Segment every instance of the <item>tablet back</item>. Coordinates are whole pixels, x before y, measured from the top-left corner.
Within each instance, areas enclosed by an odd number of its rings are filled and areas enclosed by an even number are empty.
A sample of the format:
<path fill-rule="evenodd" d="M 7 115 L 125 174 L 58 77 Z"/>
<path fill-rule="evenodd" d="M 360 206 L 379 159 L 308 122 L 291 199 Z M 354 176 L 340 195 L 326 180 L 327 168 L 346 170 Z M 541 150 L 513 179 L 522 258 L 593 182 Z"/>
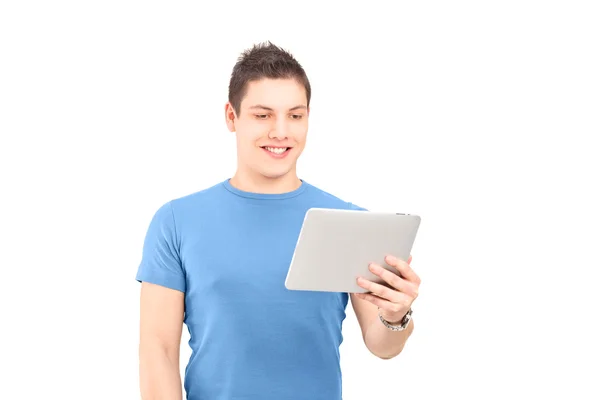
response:
<path fill-rule="evenodd" d="M 292 290 L 301 290 L 358 293 L 367 292 L 356 283 L 357 276 L 362 276 L 379 283 L 385 284 L 380 278 L 369 271 L 368 266 L 370 262 L 375 262 L 397 274 L 397 270 L 384 262 L 385 255 L 392 255 L 406 261 L 410 254 L 421 220 L 420 216 L 385 212 L 312 208 L 306 214 L 291 262 L 285 283 L 286 288 Z"/>

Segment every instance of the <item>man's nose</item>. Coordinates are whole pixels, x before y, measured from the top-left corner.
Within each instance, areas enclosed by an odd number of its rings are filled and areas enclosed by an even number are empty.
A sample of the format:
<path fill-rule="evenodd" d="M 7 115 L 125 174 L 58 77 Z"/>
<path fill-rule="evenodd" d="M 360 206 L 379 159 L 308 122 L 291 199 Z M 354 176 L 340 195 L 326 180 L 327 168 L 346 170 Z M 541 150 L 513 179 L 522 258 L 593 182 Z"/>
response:
<path fill-rule="evenodd" d="M 285 139 L 288 137 L 289 133 L 289 128 L 288 123 L 289 122 L 284 119 L 280 119 L 275 122 L 269 135 L 270 138 L 277 139 Z"/>

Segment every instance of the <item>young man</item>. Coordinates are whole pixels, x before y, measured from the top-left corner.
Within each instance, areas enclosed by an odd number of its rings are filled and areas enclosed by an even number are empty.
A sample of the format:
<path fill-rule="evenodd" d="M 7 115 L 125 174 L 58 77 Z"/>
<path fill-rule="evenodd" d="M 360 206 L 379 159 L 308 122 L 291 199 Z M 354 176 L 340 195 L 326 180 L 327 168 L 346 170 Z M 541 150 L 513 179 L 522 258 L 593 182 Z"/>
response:
<path fill-rule="evenodd" d="M 298 178 L 295 163 L 303 151 L 307 135 L 311 88 L 303 68 L 288 52 L 268 43 L 255 46 L 241 55 L 233 70 L 225 112 L 226 127 L 237 136 L 237 169 L 234 176 L 211 187 L 166 203 L 154 215 L 145 238 L 142 260 L 136 277 L 141 283 L 140 382 L 143 399 L 182 399 L 179 365 L 180 342 L 183 322 L 189 329 L 192 354 L 186 369 L 184 385 L 188 400 L 256 400 L 334 400 L 342 398 L 342 388 L 339 349 L 342 339 L 341 329 L 349 296 L 360 325 L 365 344 L 373 354 L 385 360 L 400 354 L 413 328 L 411 305 L 417 296 L 420 280 L 408 263 L 389 257 L 386 261 L 400 271 L 402 278 L 375 264 L 371 270 L 388 282 L 392 289 L 360 278 L 358 283 L 374 294 L 358 294 L 288 291 L 283 284 L 305 213 L 311 207 L 360 209 Z"/>

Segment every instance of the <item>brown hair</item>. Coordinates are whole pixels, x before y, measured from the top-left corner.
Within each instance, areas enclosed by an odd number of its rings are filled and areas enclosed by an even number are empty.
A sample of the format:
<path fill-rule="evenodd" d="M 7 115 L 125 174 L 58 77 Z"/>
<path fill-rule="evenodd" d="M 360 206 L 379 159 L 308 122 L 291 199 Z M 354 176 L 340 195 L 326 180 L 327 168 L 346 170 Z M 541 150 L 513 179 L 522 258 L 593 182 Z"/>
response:
<path fill-rule="evenodd" d="M 275 79 L 295 79 L 306 88 L 307 106 L 309 105 L 311 96 L 311 87 L 304 69 L 292 55 L 292 54 L 268 41 L 263 43 L 256 44 L 251 48 L 244 51 L 238 59 L 233 69 L 230 80 L 228 100 L 232 105 L 237 115 L 239 115 L 242 100 L 246 94 L 248 82 L 257 81 L 264 78 Z"/>

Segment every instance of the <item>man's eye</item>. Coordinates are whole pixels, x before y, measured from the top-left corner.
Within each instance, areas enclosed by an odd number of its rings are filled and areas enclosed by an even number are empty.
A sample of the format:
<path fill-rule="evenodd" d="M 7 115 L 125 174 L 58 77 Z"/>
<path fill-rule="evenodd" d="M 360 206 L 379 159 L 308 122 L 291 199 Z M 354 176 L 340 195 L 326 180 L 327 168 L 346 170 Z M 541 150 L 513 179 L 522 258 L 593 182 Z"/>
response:
<path fill-rule="evenodd" d="M 300 114 L 294 114 L 293 116 L 292 114 L 292 119 L 301 119 L 303 116 Z"/>
<path fill-rule="evenodd" d="M 265 114 L 258 114 L 256 115 L 255 115 L 257 119 L 265 119 L 269 116 Z"/>

